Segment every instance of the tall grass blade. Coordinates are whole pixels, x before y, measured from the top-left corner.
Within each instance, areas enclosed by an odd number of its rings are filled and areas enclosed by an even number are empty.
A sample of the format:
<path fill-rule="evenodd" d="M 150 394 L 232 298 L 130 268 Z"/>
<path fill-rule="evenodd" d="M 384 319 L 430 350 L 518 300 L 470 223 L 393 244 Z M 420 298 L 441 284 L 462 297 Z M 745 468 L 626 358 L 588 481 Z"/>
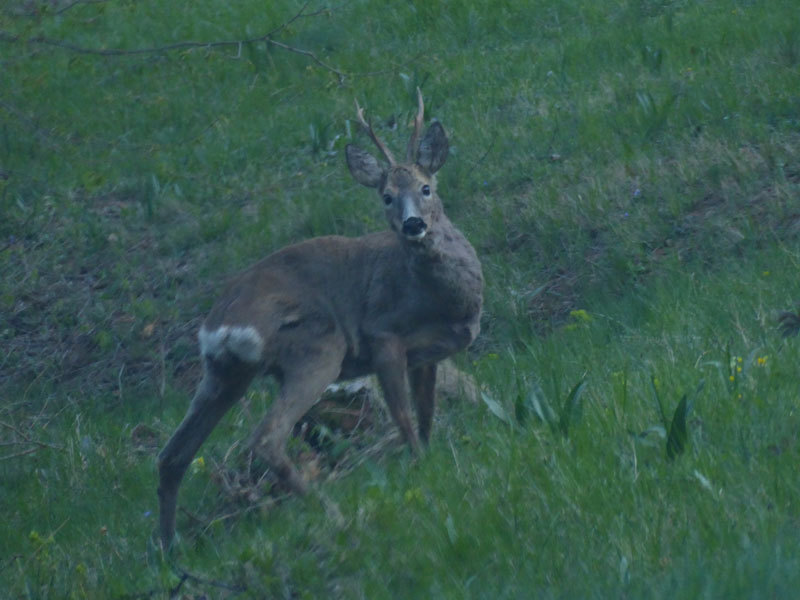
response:
<path fill-rule="evenodd" d="M 651 389 L 658 408 L 661 419 L 665 429 L 669 429 L 669 422 L 666 416 L 660 396 L 658 392 L 655 375 L 651 375 L 650 381 L 651 385 Z"/>
<path fill-rule="evenodd" d="M 735 368 L 733 364 L 732 357 L 730 349 L 730 345 L 729 342 L 726 346 L 726 352 L 725 350 L 726 357 L 726 361 L 725 365 L 727 369 L 726 377 L 730 378 L 735 377 Z"/>

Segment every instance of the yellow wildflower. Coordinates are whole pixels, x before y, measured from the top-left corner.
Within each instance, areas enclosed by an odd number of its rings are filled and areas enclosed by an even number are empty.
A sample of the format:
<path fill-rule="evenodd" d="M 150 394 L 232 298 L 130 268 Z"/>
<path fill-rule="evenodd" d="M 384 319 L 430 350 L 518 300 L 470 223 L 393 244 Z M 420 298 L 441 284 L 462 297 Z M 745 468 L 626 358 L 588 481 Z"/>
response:
<path fill-rule="evenodd" d="M 591 315 L 584 309 L 576 309 L 578 310 L 573 310 L 569 313 L 571 317 L 575 320 L 579 322 L 590 322 L 592 319 Z"/>
<path fill-rule="evenodd" d="M 201 456 L 196 458 L 191 462 L 190 468 L 193 475 L 205 469 L 205 465 L 204 458 Z"/>

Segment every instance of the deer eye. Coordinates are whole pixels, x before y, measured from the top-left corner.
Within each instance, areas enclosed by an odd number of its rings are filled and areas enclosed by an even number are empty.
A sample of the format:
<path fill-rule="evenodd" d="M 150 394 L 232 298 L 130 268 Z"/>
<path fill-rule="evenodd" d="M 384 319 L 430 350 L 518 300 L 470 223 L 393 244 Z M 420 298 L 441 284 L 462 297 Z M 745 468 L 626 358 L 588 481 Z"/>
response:
<path fill-rule="evenodd" d="M 428 185 L 423 185 L 422 188 L 422 194 L 427 197 L 428 196 L 430 196 L 431 192 L 430 186 Z"/>
<path fill-rule="evenodd" d="M 392 202 L 392 197 L 388 194 L 384 194 L 382 198 L 385 205 L 389 206 Z"/>

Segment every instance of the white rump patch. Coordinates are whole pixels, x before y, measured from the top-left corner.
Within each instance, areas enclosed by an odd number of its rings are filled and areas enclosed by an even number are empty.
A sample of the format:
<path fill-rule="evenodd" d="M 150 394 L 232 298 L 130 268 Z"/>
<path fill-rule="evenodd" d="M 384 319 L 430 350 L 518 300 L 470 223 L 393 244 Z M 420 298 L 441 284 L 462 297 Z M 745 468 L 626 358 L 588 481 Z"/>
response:
<path fill-rule="evenodd" d="M 223 353 L 228 352 L 245 362 L 254 363 L 260 362 L 264 346 L 263 338 L 253 326 L 230 326 L 224 325 L 210 332 L 204 326 L 200 330 L 198 336 L 202 355 L 214 358 L 220 357 Z"/>

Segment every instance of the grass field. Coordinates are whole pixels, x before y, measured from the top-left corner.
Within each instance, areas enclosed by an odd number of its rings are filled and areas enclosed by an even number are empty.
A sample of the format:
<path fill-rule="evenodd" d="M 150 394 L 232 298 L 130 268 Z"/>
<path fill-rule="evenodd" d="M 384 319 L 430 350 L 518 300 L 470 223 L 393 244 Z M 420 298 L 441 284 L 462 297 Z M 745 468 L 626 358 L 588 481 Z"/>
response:
<path fill-rule="evenodd" d="M 0 11 L 0 597 L 20 598 L 790 598 L 800 586 L 800 339 L 780 337 L 777 316 L 800 302 L 800 14 L 794 0 L 600 1 L 405 2 L 386 7 L 360 0 L 338 4 L 140 0 L 9 0 Z M 228 275 L 287 243 L 322 234 L 358 235 L 384 227 L 378 199 L 351 180 L 342 154 L 346 143 L 368 144 L 355 125 L 355 97 L 398 151 L 406 143 L 417 85 L 451 137 L 451 154 L 438 179 L 448 215 L 469 237 L 482 259 L 487 285 L 481 337 L 457 362 L 484 387 L 483 402 L 449 401 L 439 407 L 430 452 L 413 462 L 382 411 L 362 430 L 319 427 L 324 444 L 298 437 L 290 449 L 345 517 L 335 524 L 316 500 L 279 495 L 238 446 L 275 392 L 270 382 L 260 383 L 228 414 L 201 451 L 181 490 L 177 546 L 168 560 L 156 548 L 156 454 L 182 417 L 199 374 L 195 333 Z"/>

